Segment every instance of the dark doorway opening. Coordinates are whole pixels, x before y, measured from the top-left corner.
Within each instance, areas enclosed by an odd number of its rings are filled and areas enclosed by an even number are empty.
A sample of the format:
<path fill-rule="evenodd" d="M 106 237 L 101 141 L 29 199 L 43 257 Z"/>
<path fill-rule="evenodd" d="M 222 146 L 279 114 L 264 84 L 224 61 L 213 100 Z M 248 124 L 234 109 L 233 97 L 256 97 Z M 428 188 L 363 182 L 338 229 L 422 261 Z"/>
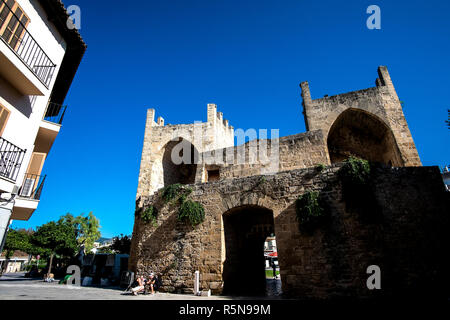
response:
<path fill-rule="evenodd" d="M 268 292 L 273 294 L 273 290 L 268 290 L 268 286 L 273 286 L 274 279 L 267 279 L 266 274 L 266 260 L 264 252 L 264 245 L 267 237 L 274 235 L 274 219 L 272 210 L 261 207 L 249 205 L 233 209 L 227 212 L 223 215 L 226 255 L 224 264 L 223 275 L 224 285 L 223 294 L 228 295 L 255 296 L 266 296 Z M 279 285 L 281 289 L 281 281 Z"/>

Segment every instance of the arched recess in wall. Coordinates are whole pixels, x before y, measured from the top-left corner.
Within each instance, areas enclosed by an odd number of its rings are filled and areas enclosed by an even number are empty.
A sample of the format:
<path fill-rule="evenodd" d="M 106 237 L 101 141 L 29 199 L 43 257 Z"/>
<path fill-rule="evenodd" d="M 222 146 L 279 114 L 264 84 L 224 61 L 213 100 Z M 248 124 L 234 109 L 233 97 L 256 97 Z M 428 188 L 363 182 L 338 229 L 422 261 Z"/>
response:
<path fill-rule="evenodd" d="M 331 127 L 328 135 L 327 142 L 331 163 L 341 162 L 352 156 L 393 166 L 403 166 L 404 164 L 394 136 L 390 128 L 379 118 L 365 111 L 351 108 L 340 114 Z"/>
<path fill-rule="evenodd" d="M 224 282 L 223 293 L 233 295 L 247 295 L 256 296 L 265 294 L 266 284 L 264 245 L 266 238 L 275 235 L 273 211 L 264 207 L 253 205 L 245 205 L 228 210 L 223 215 L 225 258 L 223 265 L 223 278 Z"/>
<path fill-rule="evenodd" d="M 195 183 L 198 159 L 199 159 L 199 153 L 192 143 L 187 140 L 182 138 L 178 138 L 167 143 L 163 149 L 162 165 L 163 169 L 163 180 L 164 186 L 167 186 L 178 183 L 183 184 L 191 184 Z"/>

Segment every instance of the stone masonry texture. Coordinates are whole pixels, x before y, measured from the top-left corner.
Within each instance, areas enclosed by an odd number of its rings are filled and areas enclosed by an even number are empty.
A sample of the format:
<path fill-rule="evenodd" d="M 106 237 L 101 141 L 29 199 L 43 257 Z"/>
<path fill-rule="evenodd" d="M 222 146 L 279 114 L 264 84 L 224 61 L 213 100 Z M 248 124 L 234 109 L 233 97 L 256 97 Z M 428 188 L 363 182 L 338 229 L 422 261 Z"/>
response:
<path fill-rule="evenodd" d="M 253 242 L 272 233 L 276 234 L 283 293 L 297 298 L 370 297 L 387 297 L 395 295 L 442 295 L 449 282 L 448 270 L 449 262 L 444 253 L 449 243 L 449 193 L 445 191 L 438 168 L 422 166 L 399 101 L 386 67 L 379 67 L 376 87 L 329 97 L 312 100 L 307 81 L 301 84 L 305 121 L 308 132 L 269 140 L 258 140 L 234 147 L 234 129 L 213 104 L 208 104 L 208 122 L 183 125 L 164 125 L 164 118 L 154 122 L 155 110 L 149 109 L 141 162 L 130 262 L 131 271 L 147 274 L 154 271 L 161 276 L 164 292 L 193 293 L 195 271 L 200 271 L 200 285 L 202 289 L 211 289 L 214 294 L 224 294 L 232 278 L 253 280 L 252 273 L 241 275 L 251 260 L 239 263 L 239 250 L 249 249 Z M 350 156 L 364 158 L 374 163 L 369 192 L 374 204 L 377 219 L 367 221 L 349 208 L 338 173 L 343 161 Z M 192 192 L 188 198 L 201 204 L 205 210 L 205 221 L 194 227 L 176 219 L 179 206 L 176 202 L 163 202 L 160 189 L 177 180 L 189 183 Z M 296 216 L 295 204 L 298 197 L 308 191 L 318 191 L 328 219 L 312 232 L 301 231 Z M 177 141 L 187 141 L 200 161 L 176 166 L 168 162 L 168 153 Z M 369 276 L 366 271 L 370 265 L 378 265 L 382 272 L 382 290 L 367 290 L 366 281 Z M 139 213 L 153 205 L 158 211 L 156 225 L 143 223 Z M 250 162 L 251 150 L 259 155 Z M 260 155 L 268 146 L 267 159 Z M 208 162 L 203 159 L 220 159 L 222 161 Z M 239 155 L 244 155 L 244 161 L 239 161 Z M 209 175 L 217 178 L 208 182 Z"/>

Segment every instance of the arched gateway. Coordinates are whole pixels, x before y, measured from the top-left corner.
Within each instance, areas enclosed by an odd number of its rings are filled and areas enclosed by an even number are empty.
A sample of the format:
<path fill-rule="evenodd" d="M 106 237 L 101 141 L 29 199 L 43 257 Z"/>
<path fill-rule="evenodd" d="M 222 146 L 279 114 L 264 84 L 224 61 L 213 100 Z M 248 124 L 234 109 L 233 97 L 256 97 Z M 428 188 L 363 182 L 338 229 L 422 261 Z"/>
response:
<path fill-rule="evenodd" d="M 266 286 L 266 276 L 264 268 L 265 263 L 264 254 L 264 243 L 267 237 L 275 235 L 274 226 L 274 218 L 272 210 L 263 207 L 252 205 L 247 205 L 234 208 L 224 213 L 223 217 L 225 249 L 225 260 L 223 266 L 223 279 L 224 283 L 223 294 L 264 295 Z"/>

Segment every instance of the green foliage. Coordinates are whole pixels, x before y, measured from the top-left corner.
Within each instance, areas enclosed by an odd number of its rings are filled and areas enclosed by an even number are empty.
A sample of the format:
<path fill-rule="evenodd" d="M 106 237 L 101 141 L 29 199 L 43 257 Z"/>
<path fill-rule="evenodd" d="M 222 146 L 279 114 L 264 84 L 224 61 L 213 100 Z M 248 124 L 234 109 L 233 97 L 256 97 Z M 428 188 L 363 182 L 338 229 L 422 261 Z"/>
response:
<path fill-rule="evenodd" d="M 371 167 L 370 163 L 366 160 L 350 157 L 339 171 L 339 178 L 341 179 L 343 190 L 343 198 L 346 204 L 347 211 L 359 213 L 362 218 L 368 222 L 373 222 L 379 217 L 378 208 L 378 204 L 373 193 L 371 180 L 372 176 Z"/>
<path fill-rule="evenodd" d="M 106 247 L 102 247 L 97 249 L 97 253 L 109 254 L 113 254 L 115 253 L 113 249 L 112 250 L 111 246 L 104 246 Z"/>
<path fill-rule="evenodd" d="M 16 230 L 11 228 L 7 234 L 4 248 L 5 252 L 5 256 L 8 260 L 14 252 L 14 251 L 19 250 L 32 255 L 40 255 L 45 256 L 49 253 L 44 249 L 37 246 L 32 242 L 32 237 L 35 232 L 31 229 L 27 230 L 23 229 Z"/>
<path fill-rule="evenodd" d="M 181 197 L 183 202 L 186 198 L 192 191 L 192 189 L 188 188 L 181 184 L 174 184 L 166 187 L 162 189 L 162 197 L 165 202 L 174 201 L 178 200 Z"/>
<path fill-rule="evenodd" d="M 146 223 L 152 223 L 153 227 L 154 226 L 158 225 L 156 221 L 158 212 L 155 206 L 150 205 L 148 208 L 143 211 L 141 211 L 141 215 L 140 216 L 143 222 Z"/>
<path fill-rule="evenodd" d="M 131 244 L 131 237 L 126 235 L 121 234 L 120 236 L 116 237 L 113 238 L 113 242 L 111 246 L 110 246 L 113 251 L 120 254 L 130 254 Z"/>
<path fill-rule="evenodd" d="M 191 200 L 185 200 L 181 205 L 178 214 L 178 220 L 181 221 L 189 221 L 193 227 L 203 222 L 205 218 L 205 214 L 203 206 L 198 202 L 195 202 Z"/>
<path fill-rule="evenodd" d="M 320 223 L 324 216 L 325 210 L 321 206 L 319 200 L 319 192 L 310 190 L 301 195 L 296 201 L 296 211 L 297 221 L 299 221 L 299 226 L 301 231 L 306 231 L 314 229 Z"/>
<path fill-rule="evenodd" d="M 81 215 L 76 218 L 79 228 L 77 237 L 77 241 L 79 245 L 84 245 L 84 249 L 87 254 L 94 248 L 94 242 L 101 237 L 100 226 L 99 220 L 94 216 L 92 212 L 91 212 L 86 216 Z"/>
<path fill-rule="evenodd" d="M 16 230 L 12 229 L 8 231 L 4 247 L 5 252 L 6 251 L 5 255 L 6 259 L 10 259 L 14 252 L 14 251 L 18 250 L 29 253 L 28 252 L 31 247 L 29 234 L 23 230 Z"/>
<path fill-rule="evenodd" d="M 258 185 L 265 184 L 263 183 L 267 182 L 267 180 L 265 176 L 264 176 L 260 177 L 260 178 L 258 182 Z"/>
<path fill-rule="evenodd" d="M 76 229 L 71 225 L 62 221 L 55 222 L 53 221 L 39 227 L 32 237 L 31 242 L 37 247 L 41 248 L 48 255 L 52 255 L 57 254 L 62 256 L 73 257 L 77 253 L 78 247 Z"/>
<path fill-rule="evenodd" d="M 346 160 L 343 166 L 339 171 L 339 175 L 343 183 L 346 185 L 354 187 L 365 185 L 369 182 L 371 170 L 369 162 L 362 159 L 351 157 Z"/>
<path fill-rule="evenodd" d="M 30 271 L 32 268 L 37 266 L 39 270 L 40 268 L 41 270 L 46 268 L 47 267 L 47 263 L 46 262 L 42 262 L 42 264 L 40 261 L 39 265 L 36 265 L 36 262 L 33 262 L 25 266 L 25 271 Z"/>
<path fill-rule="evenodd" d="M 174 203 L 176 202 L 180 205 L 178 212 L 178 221 L 189 221 L 193 227 L 203 222 L 205 218 L 204 208 L 199 202 L 195 202 L 191 200 L 187 200 L 188 196 L 193 192 L 192 188 L 187 187 L 181 184 L 173 184 L 162 189 L 160 194 L 165 203 L 170 202 Z"/>
<path fill-rule="evenodd" d="M 84 247 L 84 252 L 89 254 L 94 247 L 94 242 L 101 237 L 100 227 L 99 220 L 90 212 L 86 217 L 82 214 L 76 217 L 69 213 L 61 217 L 58 221 L 58 223 L 64 224 L 73 228 L 74 228 L 78 245 Z"/>

